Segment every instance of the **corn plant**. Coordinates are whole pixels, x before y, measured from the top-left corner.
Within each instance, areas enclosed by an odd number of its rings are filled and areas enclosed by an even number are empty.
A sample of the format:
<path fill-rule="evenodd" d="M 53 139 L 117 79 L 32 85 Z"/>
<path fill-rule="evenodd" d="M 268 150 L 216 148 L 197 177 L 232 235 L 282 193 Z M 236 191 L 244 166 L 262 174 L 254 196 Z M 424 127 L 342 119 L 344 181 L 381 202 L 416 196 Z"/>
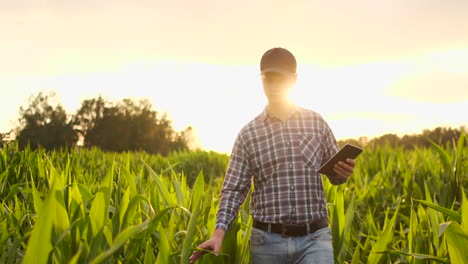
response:
<path fill-rule="evenodd" d="M 166 157 L 139 152 L 127 153 L 107 153 L 95 148 L 69 151 L 20 150 L 14 144 L 0 148 L 0 263 L 188 263 L 188 258 L 198 245 L 210 237 L 215 225 L 221 187 L 228 157 L 211 152 L 179 153 Z M 468 189 L 468 148 L 463 134 L 458 141 L 450 145 L 441 146 L 433 143 L 430 148 L 416 148 L 412 150 L 386 146 L 366 149 L 358 159 L 354 174 L 345 185 L 333 186 L 324 176 L 323 181 L 328 205 L 336 263 L 468 263 L 466 248 L 468 244 L 468 203 L 466 198 Z M 198 263 L 250 263 L 249 244 L 252 219 L 249 213 L 250 192 L 226 236 L 220 255 L 216 256 L 210 252 L 200 259 Z"/>

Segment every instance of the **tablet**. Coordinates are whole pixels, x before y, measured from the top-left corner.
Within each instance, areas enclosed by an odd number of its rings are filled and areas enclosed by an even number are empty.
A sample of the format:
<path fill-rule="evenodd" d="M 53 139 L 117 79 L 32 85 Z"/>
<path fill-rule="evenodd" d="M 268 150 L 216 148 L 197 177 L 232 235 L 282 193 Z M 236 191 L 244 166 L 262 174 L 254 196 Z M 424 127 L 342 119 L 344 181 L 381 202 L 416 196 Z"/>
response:
<path fill-rule="evenodd" d="M 335 172 L 333 171 L 334 165 L 338 163 L 340 161 L 344 161 L 348 158 L 355 159 L 363 150 L 360 148 L 356 146 L 349 144 L 345 144 L 347 145 L 344 145 L 342 149 L 341 149 L 326 162 L 320 167 L 319 172 L 326 175 L 330 176 L 334 176 Z"/>

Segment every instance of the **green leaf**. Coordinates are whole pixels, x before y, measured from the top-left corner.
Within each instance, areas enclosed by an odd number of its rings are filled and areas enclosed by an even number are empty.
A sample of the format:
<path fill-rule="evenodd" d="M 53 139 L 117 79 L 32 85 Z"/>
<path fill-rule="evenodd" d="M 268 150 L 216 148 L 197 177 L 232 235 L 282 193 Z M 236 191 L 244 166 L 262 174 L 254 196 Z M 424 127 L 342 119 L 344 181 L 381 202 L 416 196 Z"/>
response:
<path fill-rule="evenodd" d="M 26 264 L 37 264 L 48 263 L 49 255 L 53 247 L 51 242 L 52 236 L 53 219 L 56 202 L 54 192 L 50 192 L 47 197 L 38 217 L 36 224 L 35 224 L 30 238 L 26 249 L 26 253 L 22 263 Z"/>
<path fill-rule="evenodd" d="M 149 205 L 150 204 L 149 200 L 144 196 L 140 195 L 133 196 L 129 203 L 128 207 L 125 213 L 125 215 L 121 224 L 122 227 L 124 227 L 132 223 L 137 212 L 137 208 L 138 204 L 142 201 L 146 201 Z"/>
<path fill-rule="evenodd" d="M 461 215 L 462 219 L 461 220 L 461 225 L 465 233 L 468 233 L 468 200 L 464 192 L 462 190 L 462 198 Z"/>
<path fill-rule="evenodd" d="M 174 187 L 176 192 L 177 202 L 178 204 L 182 205 L 185 203 L 185 199 L 184 194 L 182 190 L 181 183 L 178 178 L 176 174 L 174 173 L 171 174 L 173 185 Z"/>
<path fill-rule="evenodd" d="M 8 250 L 8 252 L 0 257 L 0 262 L 6 264 L 11 264 L 16 263 L 16 254 L 17 249 L 21 246 L 21 242 L 22 242 L 18 237 L 17 235 L 14 235 L 13 242 Z"/>
<path fill-rule="evenodd" d="M 79 189 L 81 195 L 84 200 L 88 201 L 92 200 L 93 196 L 91 192 L 85 185 L 78 183 L 77 185 Z"/>
<path fill-rule="evenodd" d="M 118 228 L 122 230 L 122 226 L 124 226 L 124 222 L 123 222 L 125 214 L 126 214 L 130 200 L 130 187 L 128 187 L 121 199 L 119 207 L 119 218 L 121 227 Z"/>
<path fill-rule="evenodd" d="M 191 252 L 192 244 L 194 240 L 195 236 L 195 232 L 197 225 L 198 218 L 200 214 L 202 205 L 202 199 L 199 199 L 198 203 L 195 205 L 194 210 L 190 219 L 186 235 L 183 242 L 181 257 L 181 263 L 184 264 L 188 264 L 189 259 L 189 255 Z"/>
<path fill-rule="evenodd" d="M 382 258 L 382 254 L 379 253 L 385 251 L 388 245 L 392 240 L 393 236 L 393 232 L 394 226 L 398 213 L 398 207 L 394 214 L 390 221 L 385 224 L 387 224 L 381 236 L 378 238 L 371 251 L 368 259 L 368 263 L 379 263 L 380 259 Z M 387 222 L 388 218 L 386 218 Z"/>
<path fill-rule="evenodd" d="M 72 257 L 68 263 L 69 264 L 75 264 L 79 263 L 79 258 L 83 251 L 84 246 L 82 243 L 79 248 L 77 253 Z"/>
<path fill-rule="evenodd" d="M 81 211 L 81 216 L 84 217 L 85 215 L 85 209 L 83 204 L 83 200 L 77 184 L 75 183 L 73 183 L 70 191 L 71 193 L 70 194 L 71 198 L 69 202 L 69 207 L 70 215 L 74 215 L 77 209 Z"/>
<path fill-rule="evenodd" d="M 391 251 L 386 251 L 381 253 L 388 253 L 393 254 L 404 255 L 413 257 L 417 259 L 426 260 L 436 261 L 436 262 L 449 264 L 450 262 L 450 261 L 446 259 L 433 256 L 424 254 L 414 253 L 408 253 L 400 251 L 394 250 L 389 250 Z"/>
<path fill-rule="evenodd" d="M 429 141 L 436 150 L 439 155 L 440 159 L 440 160 L 445 171 L 451 175 L 452 175 L 451 164 L 450 157 L 448 153 L 448 152 L 443 149 L 437 144 L 431 140 L 429 140 Z"/>
<path fill-rule="evenodd" d="M 99 263 L 104 261 L 111 256 L 129 240 L 138 234 L 147 229 L 151 225 L 157 225 L 164 215 L 166 215 L 170 210 L 176 207 L 168 207 L 156 213 L 153 218 L 149 219 L 144 222 L 140 224 L 129 227 L 117 235 L 110 248 L 99 255 L 92 261 L 92 264 Z"/>
<path fill-rule="evenodd" d="M 66 230 L 70 225 L 70 224 L 64 198 L 64 194 L 62 190 L 63 186 L 63 181 L 64 175 L 62 174 L 60 175 L 61 181 L 55 181 L 51 190 L 52 193 L 55 193 L 55 199 L 56 201 L 55 206 L 54 225 L 57 229 L 58 227 L 58 232 L 62 232 Z"/>
<path fill-rule="evenodd" d="M 215 252 L 211 250 L 200 248 L 196 247 L 198 248 L 192 248 L 191 251 L 200 251 L 215 255 L 216 255 L 216 252 Z M 229 256 L 229 254 L 220 252 L 219 251 L 218 256 Z"/>
<path fill-rule="evenodd" d="M 204 194 L 205 190 L 204 189 L 204 176 L 202 172 L 200 172 L 197 177 L 193 187 L 191 201 L 191 205 L 190 210 L 193 211 L 198 204 Z"/>
<path fill-rule="evenodd" d="M 462 183 L 463 181 L 463 171 L 462 173 L 463 163 L 464 154 L 463 150 L 465 143 L 465 138 L 466 136 L 463 130 L 462 131 L 459 138 L 457 148 L 457 152 L 455 168 L 455 174 L 457 178 L 457 183 Z"/>
<path fill-rule="evenodd" d="M 437 205 L 426 201 L 422 200 L 415 199 L 415 201 L 419 202 L 431 208 L 447 215 L 451 217 L 456 220 L 456 221 L 461 222 L 461 215 L 457 212 L 453 210 Z"/>
<path fill-rule="evenodd" d="M 344 219 L 344 226 L 342 235 L 341 244 L 339 248 L 338 261 L 339 263 L 343 263 L 346 258 L 348 252 L 348 248 L 350 243 L 351 237 L 351 230 L 355 212 L 354 207 L 354 202 L 355 198 L 354 195 L 351 199 L 350 203 L 348 205 Z"/>
<path fill-rule="evenodd" d="M 31 179 L 31 185 L 33 196 L 33 201 L 34 207 L 36 214 L 40 214 L 39 213 L 43 205 L 43 201 L 41 200 L 40 195 L 35 186 L 34 181 L 32 176 Z"/>
<path fill-rule="evenodd" d="M 441 223 L 441 230 L 445 235 L 447 242 L 448 249 L 451 263 L 458 264 L 463 264 L 468 263 L 468 254 L 466 254 L 466 245 L 468 245 L 468 233 L 465 233 L 460 225 L 456 222 Z"/>
<path fill-rule="evenodd" d="M 144 259 L 144 264 L 154 264 L 155 262 L 155 257 L 153 252 L 152 243 L 152 239 L 150 238 L 148 238 L 146 244 Z"/>
<path fill-rule="evenodd" d="M 170 195 L 167 187 L 163 182 L 160 177 L 154 171 L 142 158 L 141 160 L 149 172 L 153 179 L 155 181 L 158 188 L 158 189 L 162 195 L 159 196 L 162 197 L 166 205 L 171 206 L 176 204 L 173 197 Z"/>
<path fill-rule="evenodd" d="M 355 251 L 354 251 L 352 259 L 351 264 L 359 264 L 360 262 L 360 245 L 358 245 L 360 244 L 356 245 Z"/>
<path fill-rule="evenodd" d="M 133 237 L 147 228 L 150 221 L 146 221 L 146 222 L 136 225 L 129 227 L 117 235 L 117 236 L 113 242 L 112 246 L 107 250 L 98 255 L 91 263 L 91 264 L 95 264 L 100 263 L 104 261 L 120 248 L 126 242 Z"/>
<path fill-rule="evenodd" d="M 168 236 L 167 232 L 163 227 L 159 226 L 158 228 L 158 232 L 160 235 L 158 254 L 156 262 L 156 264 L 162 264 L 169 263 L 170 249 L 170 245 Z"/>
<path fill-rule="evenodd" d="M 105 205 L 104 196 L 105 196 L 103 192 L 99 191 L 96 195 L 93 201 L 89 214 L 93 235 L 94 236 L 96 236 L 101 230 L 104 226 L 107 214 L 105 210 Z"/>
<path fill-rule="evenodd" d="M 246 228 L 246 230 L 240 242 L 240 250 L 237 252 L 241 255 L 236 257 L 240 258 L 239 259 L 239 263 L 245 263 L 248 255 L 249 255 L 250 245 L 251 230 L 253 221 L 253 218 L 250 216 L 247 221 Z"/>

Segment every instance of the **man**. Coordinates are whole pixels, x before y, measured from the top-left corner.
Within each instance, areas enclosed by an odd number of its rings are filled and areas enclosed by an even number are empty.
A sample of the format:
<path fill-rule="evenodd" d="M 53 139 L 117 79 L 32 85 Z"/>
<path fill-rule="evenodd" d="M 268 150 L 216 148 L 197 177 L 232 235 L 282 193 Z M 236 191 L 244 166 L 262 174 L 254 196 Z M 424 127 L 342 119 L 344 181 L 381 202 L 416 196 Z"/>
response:
<path fill-rule="evenodd" d="M 251 199 L 251 213 L 254 220 L 251 236 L 251 255 L 252 263 L 333 263 L 333 251 L 330 230 L 328 226 L 328 213 L 321 179 L 318 168 L 339 150 L 332 132 L 327 124 L 319 114 L 295 105 L 289 98 L 289 94 L 297 79 L 295 57 L 285 48 L 274 48 L 265 52 L 261 59 L 260 67 L 263 86 L 268 103 L 263 112 L 242 128 L 235 141 L 228 168 L 224 181 L 215 230 L 210 239 L 200 245 L 200 248 L 212 250 L 216 253 L 220 251 L 225 233 L 238 213 L 239 206 L 243 203 L 248 192 L 253 178 L 254 188 Z M 351 158 L 334 166 L 335 176 L 327 176 L 331 183 L 336 185 L 346 182 L 353 172 L 355 162 Z M 191 264 L 205 253 L 197 250 L 190 258 Z"/>

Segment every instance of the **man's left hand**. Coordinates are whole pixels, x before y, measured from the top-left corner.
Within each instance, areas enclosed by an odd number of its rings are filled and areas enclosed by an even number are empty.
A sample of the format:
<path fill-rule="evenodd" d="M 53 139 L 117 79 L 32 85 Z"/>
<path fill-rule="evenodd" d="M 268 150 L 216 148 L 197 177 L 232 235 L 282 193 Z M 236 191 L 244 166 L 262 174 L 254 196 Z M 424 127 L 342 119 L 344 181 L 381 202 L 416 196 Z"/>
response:
<path fill-rule="evenodd" d="M 346 162 L 341 161 L 334 165 L 334 172 L 336 173 L 337 177 L 338 178 L 346 180 L 351 176 L 354 170 L 355 164 L 355 160 L 353 159 L 348 158 L 347 160 L 346 158 Z"/>

